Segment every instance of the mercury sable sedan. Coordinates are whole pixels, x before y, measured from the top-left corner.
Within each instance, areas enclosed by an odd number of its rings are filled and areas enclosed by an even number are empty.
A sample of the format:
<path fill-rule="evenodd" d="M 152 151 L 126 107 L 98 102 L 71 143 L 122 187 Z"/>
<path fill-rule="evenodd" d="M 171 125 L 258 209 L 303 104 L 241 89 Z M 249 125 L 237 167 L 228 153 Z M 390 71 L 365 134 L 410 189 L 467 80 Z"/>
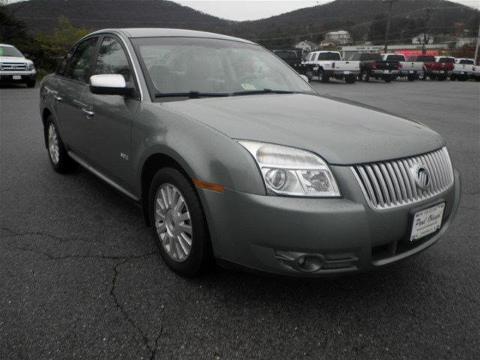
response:
<path fill-rule="evenodd" d="M 249 41 L 210 33 L 167 29 L 117 29 L 94 32 L 77 43 L 54 73 L 41 83 L 41 110 L 46 146 L 53 169 L 65 174 L 77 163 L 142 205 L 146 222 L 153 229 L 163 259 L 171 269 L 185 276 L 195 276 L 215 261 L 272 273 L 303 276 L 317 276 L 374 269 L 408 257 L 430 247 L 443 235 L 453 218 L 459 202 L 460 186 L 458 174 L 453 168 L 445 142 L 438 134 L 421 124 L 373 110 L 319 96 L 306 81 L 272 53 Z"/>

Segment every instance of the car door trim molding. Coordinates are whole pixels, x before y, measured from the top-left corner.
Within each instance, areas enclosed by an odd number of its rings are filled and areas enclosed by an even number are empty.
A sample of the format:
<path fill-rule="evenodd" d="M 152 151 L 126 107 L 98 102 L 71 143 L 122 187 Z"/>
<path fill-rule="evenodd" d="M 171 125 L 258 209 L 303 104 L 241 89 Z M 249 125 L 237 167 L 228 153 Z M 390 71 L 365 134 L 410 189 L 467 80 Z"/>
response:
<path fill-rule="evenodd" d="M 85 161 L 77 155 L 71 151 L 68 151 L 68 155 L 77 162 L 83 167 L 116 189 L 122 193 L 135 201 L 140 201 L 140 198 L 136 196 L 124 188 L 120 185 L 103 174 Z"/>

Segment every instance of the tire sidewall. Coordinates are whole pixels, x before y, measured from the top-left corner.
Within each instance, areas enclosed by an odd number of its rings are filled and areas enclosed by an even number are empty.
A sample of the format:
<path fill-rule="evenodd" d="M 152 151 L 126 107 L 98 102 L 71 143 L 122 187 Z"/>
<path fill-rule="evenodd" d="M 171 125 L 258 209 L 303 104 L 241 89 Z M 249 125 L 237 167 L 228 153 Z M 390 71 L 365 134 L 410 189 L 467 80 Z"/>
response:
<path fill-rule="evenodd" d="M 161 255 L 166 264 L 174 271 L 179 274 L 186 277 L 193 277 L 200 274 L 207 266 L 210 262 L 211 258 L 210 246 L 208 232 L 205 218 L 200 201 L 193 186 L 181 172 L 173 168 L 163 168 L 156 173 L 151 183 L 148 196 L 150 221 L 152 225 L 152 230 L 156 240 Z M 187 259 L 181 262 L 176 261 L 169 256 L 165 249 L 157 232 L 155 224 L 155 200 L 157 192 L 161 185 L 167 183 L 175 186 L 183 196 L 189 211 L 191 217 L 192 233 L 192 247 Z"/>
<path fill-rule="evenodd" d="M 62 140 L 59 132 L 58 127 L 52 115 L 47 118 L 45 125 L 45 143 L 49 160 L 52 166 L 55 171 L 61 173 L 65 173 L 71 170 L 73 163 L 72 159 L 69 156 L 65 146 Z M 59 159 L 58 163 L 54 163 L 51 157 L 49 149 L 49 131 L 50 125 L 53 125 L 55 129 L 58 141 L 59 151 Z"/>

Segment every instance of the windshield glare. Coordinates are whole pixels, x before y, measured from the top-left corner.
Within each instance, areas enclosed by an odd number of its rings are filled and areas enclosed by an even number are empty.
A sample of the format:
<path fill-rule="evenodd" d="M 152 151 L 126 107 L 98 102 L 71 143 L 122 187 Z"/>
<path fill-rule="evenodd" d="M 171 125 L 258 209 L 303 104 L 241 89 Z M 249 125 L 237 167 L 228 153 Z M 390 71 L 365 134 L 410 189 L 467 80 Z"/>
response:
<path fill-rule="evenodd" d="M 310 86 L 276 56 L 259 46 L 240 42 L 214 39 L 192 38 L 142 38 L 133 40 L 134 46 L 153 89 L 156 94 L 178 94 L 194 92 L 209 94 L 229 94 L 243 92 L 268 90 L 290 92 L 304 92 L 313 93 Z"/>
<path fill-rule="evenodd" d="M 14 47 L 8 46 L 0 46 L 0 56 L 5 57 L 23 57 L 23 54 L 18 50 Z"/>

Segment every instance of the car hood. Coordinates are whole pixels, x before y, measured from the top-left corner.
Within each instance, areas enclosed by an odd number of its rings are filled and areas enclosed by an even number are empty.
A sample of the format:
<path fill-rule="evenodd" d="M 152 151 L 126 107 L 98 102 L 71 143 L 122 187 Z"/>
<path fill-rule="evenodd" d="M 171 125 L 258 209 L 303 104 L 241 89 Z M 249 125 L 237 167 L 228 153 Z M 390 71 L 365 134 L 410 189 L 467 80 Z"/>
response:
<path fill-rule="evenodd" d="M 209 98 L 160 103 L 169 110 L 203 123 L 234 139 L 250 140 L 285 145 L 312 151 L 332 164 L 344 165 L 395 159 L 424 153 L 441 148 L 445 141 L 434 131 L 419 123 L 367 108 L 313 95 L 296 94 L 286 95 L 269 94 L 221 98 Z"/>
<path fill-rule="evenodd" d="M 4 57 L 0 56 L 0 62 L 13 63 L 32 63 L 32 61 L 27 59 L 23 57 Z"/>

